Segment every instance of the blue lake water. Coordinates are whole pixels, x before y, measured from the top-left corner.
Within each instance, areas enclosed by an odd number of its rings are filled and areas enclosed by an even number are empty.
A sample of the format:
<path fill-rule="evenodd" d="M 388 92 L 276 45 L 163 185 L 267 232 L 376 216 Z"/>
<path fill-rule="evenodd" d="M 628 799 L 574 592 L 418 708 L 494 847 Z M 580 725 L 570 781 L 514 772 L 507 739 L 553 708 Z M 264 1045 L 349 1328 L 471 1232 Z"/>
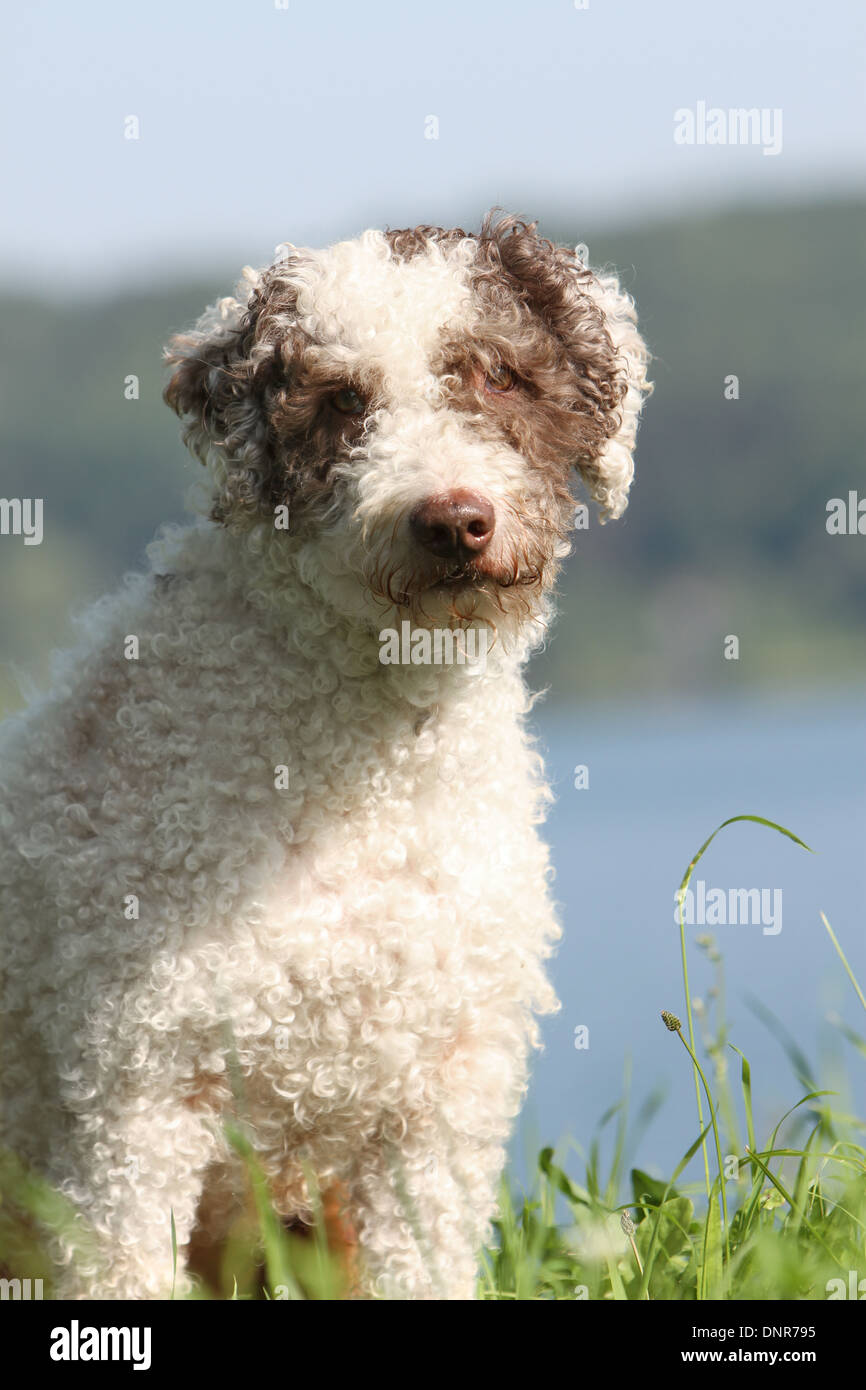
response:
<path fill-rule="evenodd" d="M 571 1137 L 586 1151 L 602 1116 L 622 1094 L 624 1066 L 631 1056 L 631 1113 L 660 1085 L 667 1098 L 630 1158 L 650 1172 L 669 1174 L 697 1135 L 692 1068 L 680 1041 L 664 1028 L 658 1013 L 666 1007 L 686 1021 L 674 893 L 693 854 L 721 821 L 740 812 L 761 815 L 789 827 L 817 852 L 810 854 L 768 828 L 748 823 L 731 826 L 715 840 L 693 875 L 710 888 L 779 890 L 781 930 L 764 932 L 762 923 L 687 927 L 691 994 L 706 999 L 714 969 L 693 941 L 702 932 L 714 934 L 724 959 L 729 1036 L 749 1057 L 759 1135 L 804 1094 L 780 1042 L 748 1006 L 751 997 L 770 1009 L 814 1067 L 821 1085 L 848 1086 L 848 1099 L 863 1113 L 866 1097 L 866 1061 L 827 1019 L 834 1013 L 866 1037 L 866 1017 L 820 920 L 825 911 L 864 990 L 866 985 L 866 690 L 840 695 L 819 694 L 675 708 L 651 699 L 632 709 L 578 708 L 568 715 L 540 710 L 536 721 L 557 800 L 546 830 L 556 866 L 556 891 L 565 931 L 552 971 L 563 1009 L 544 1023 L 545 1051 L 535 1059 L 531 1088 L 515 1142 L 515 1167 L 521 1178 L 538 1146 Z M 575 766 L 588 767 L 589 788 L 574 789 Z M 588 1048 L 575 1048 L 575 1028 L 588 1028 Z M 739 1091 L 739 1059 L 730 1052 L 732 1078 Z M 573 1159 L 573 1175 L 583 1179 L 582 1163 Z"/>

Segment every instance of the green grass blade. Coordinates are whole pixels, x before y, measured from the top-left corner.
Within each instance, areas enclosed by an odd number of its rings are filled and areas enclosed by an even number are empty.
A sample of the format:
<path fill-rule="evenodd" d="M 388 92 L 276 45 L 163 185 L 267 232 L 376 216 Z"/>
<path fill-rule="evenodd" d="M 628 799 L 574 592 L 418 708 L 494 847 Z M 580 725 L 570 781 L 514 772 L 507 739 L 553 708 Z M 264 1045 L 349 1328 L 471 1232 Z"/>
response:
<path fill-rule="evenodd" d="M 702 1256 L 698 1281 L 698 1299 L 702 1301 L 717 1297 L 723 1280 L 723 1249 L 721 1216 L 719 1203 L 712 1199 L 708 1205 L 704 1226 L 702 1246 Z"/>
<path fill-rule="evenodd" d="M 749 1148 L 753 1150 L 756 1146 L 753 1113 L 750 1065 L 744 1053 L 733 1044 L 728 1044 L 741 1058 L 741 1087 L 743 1096 Z"/>
<path fill-rule="evenodd" d="M 271 1204 L 267 1181 L 249 1141 L 235 1124 L 226 1124 L 225 1131 L 229 1142 L 244 1162 L 251 1186 L 264 1249 L 265 1267 L 270 1287 L 284 1286 L 291 1301 L 304 1301 L 304 1295 L 291 1269 L 282 1227 Z"/>
<path fill-rule="evenodd" d="M 176 1225 L 173 1207 L 170 1212 L 171 1249 L 172 1253 L 172 1283 L 171 1287 L 170 1300 L 174 1300 L 176 1288 L 177 1262 L 177 1256 L 178 1250 Z"/>
<path fill-rule="evenodd" d="M 821 918 L 834 946 L 863 1007 L 866 1011 L 866 998 L 844 954 L 836 936 L 825 914 L 821 912 Z"/>

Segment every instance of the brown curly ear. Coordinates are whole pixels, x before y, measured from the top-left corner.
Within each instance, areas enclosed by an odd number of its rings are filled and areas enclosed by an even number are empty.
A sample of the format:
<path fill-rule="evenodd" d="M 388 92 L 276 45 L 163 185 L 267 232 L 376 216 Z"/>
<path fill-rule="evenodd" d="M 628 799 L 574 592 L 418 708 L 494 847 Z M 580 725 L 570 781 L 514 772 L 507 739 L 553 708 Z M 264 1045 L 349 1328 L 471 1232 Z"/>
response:
<path fill-rule="evenodd" d="M 252 289 L 245 303 L 239 297 L 226 297 L 209 306 L 191 331 L 174 336 L 165 350 L 165 360 L 174 370 L 162 396 L 183 422 L 183 439 L 194 455 L 212 469 L 217 487 L 212 516 L 221 523 L 258 514 L 268 491 L 273 459 L 267 410 L 261 383 L 273 352 L 272 344 L 257 344 L 262 299 L 259 276 L 248 270 L 237 294 Z"/>
<path fill-rule="evenodd" d="M 619 286 L 615 275 L 591 272 L 571 249 L 559 246 L 538 235 L 535 225 L 492 211 L 483 222 L 480 244 L 488 259 L 493 257 L 526 304 L 537 314 L 561 346 L 561 362 L 547 394 L 557 404 L 559 433 L 567 436 L 569 416 L 576 448 L 573 460 L 592 496 L 602 507 L 602 519 L 619 516 L 625 508 L 633 471 L 632 454 L 643 395 L 651 389 L 646 380 L 648 353 L 636 327 L 634 304 Z"/>

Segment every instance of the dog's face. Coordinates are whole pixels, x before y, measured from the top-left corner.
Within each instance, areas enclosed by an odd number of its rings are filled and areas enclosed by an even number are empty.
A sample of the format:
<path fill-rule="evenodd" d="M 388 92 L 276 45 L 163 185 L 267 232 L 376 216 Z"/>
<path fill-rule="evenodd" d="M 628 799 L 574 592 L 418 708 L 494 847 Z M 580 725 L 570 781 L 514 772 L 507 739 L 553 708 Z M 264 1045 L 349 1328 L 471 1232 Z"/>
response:
<path fill-rule="evenodd" d="M 633 306 L 613 277 L 599 277 L 520 221 L 488 218 L 479 235 L 427 227 L 389 233 L 371 232 L 321 251 L 290 249 L 263 273 L 245 272 L 247 295 L 218 302 L 191 333 L 175 339 L 166 355 L 175 368 L 165 398 L 185 421 L 185 439 L 213 471 L 217 488 L 212 515 L 225 526 L 272 526 L 287 506 L 291 525 L 280 541 L 296 547 L 304 576 L 341 610 L 377 623 L 400 614 L 426 626 L 484 621 L 503 631 L 539 616 L 575 512 L 571 482 L 577 469 L 606 516 L 618 516 L 626 505 L 638 413 L 646 386 L 646 351 L 636 330 Z"/>

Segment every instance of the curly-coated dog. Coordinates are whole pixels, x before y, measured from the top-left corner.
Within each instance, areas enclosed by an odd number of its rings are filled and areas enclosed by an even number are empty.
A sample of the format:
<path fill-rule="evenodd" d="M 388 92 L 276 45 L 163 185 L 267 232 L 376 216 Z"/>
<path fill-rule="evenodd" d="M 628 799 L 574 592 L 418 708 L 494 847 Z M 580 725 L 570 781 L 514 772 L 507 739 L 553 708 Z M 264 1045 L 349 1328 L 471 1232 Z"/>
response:
<path fill-rule="evenodd" d="M 2 926 L 2 1145 L 67 1198 L 81 1216 L 51 1236 L 58 1297 L 165 1298 L 172 1285 L 171 1213 L 182 1267 L 190 1251 L 218 1245 L 245 1199 L 246 1168 L 226 1121 L 242 1125 L 282 1217 L 310 1219 L 312 1177 L 339 1197 L 357 1239 L 355 1296 L 469 1299 L 537 1029 L 535 1016 L 556 1006 L 544 965 L 558 936 L 547 849 L 537 833 L 549 795 L 525 721 L 530 702 L 521 668 L 548 628 L 553 583 L 574 517 L 573 479 L 578 473 L 606 518 L 624 511 L 648 360 L 631 301 L 616 281 L 515 218 L 490 215 L 477 235 L 431 227 L 365 234 L 320 251 L 286 247 L 170 345 L 167 399 L 211 477 L 210 515 L 165 533 L 150 549 L 151 567 L 87 613 L 78 647 L 58 659 L 51 691 L 3 726 L 0 754 L 0 922 Z"/>

